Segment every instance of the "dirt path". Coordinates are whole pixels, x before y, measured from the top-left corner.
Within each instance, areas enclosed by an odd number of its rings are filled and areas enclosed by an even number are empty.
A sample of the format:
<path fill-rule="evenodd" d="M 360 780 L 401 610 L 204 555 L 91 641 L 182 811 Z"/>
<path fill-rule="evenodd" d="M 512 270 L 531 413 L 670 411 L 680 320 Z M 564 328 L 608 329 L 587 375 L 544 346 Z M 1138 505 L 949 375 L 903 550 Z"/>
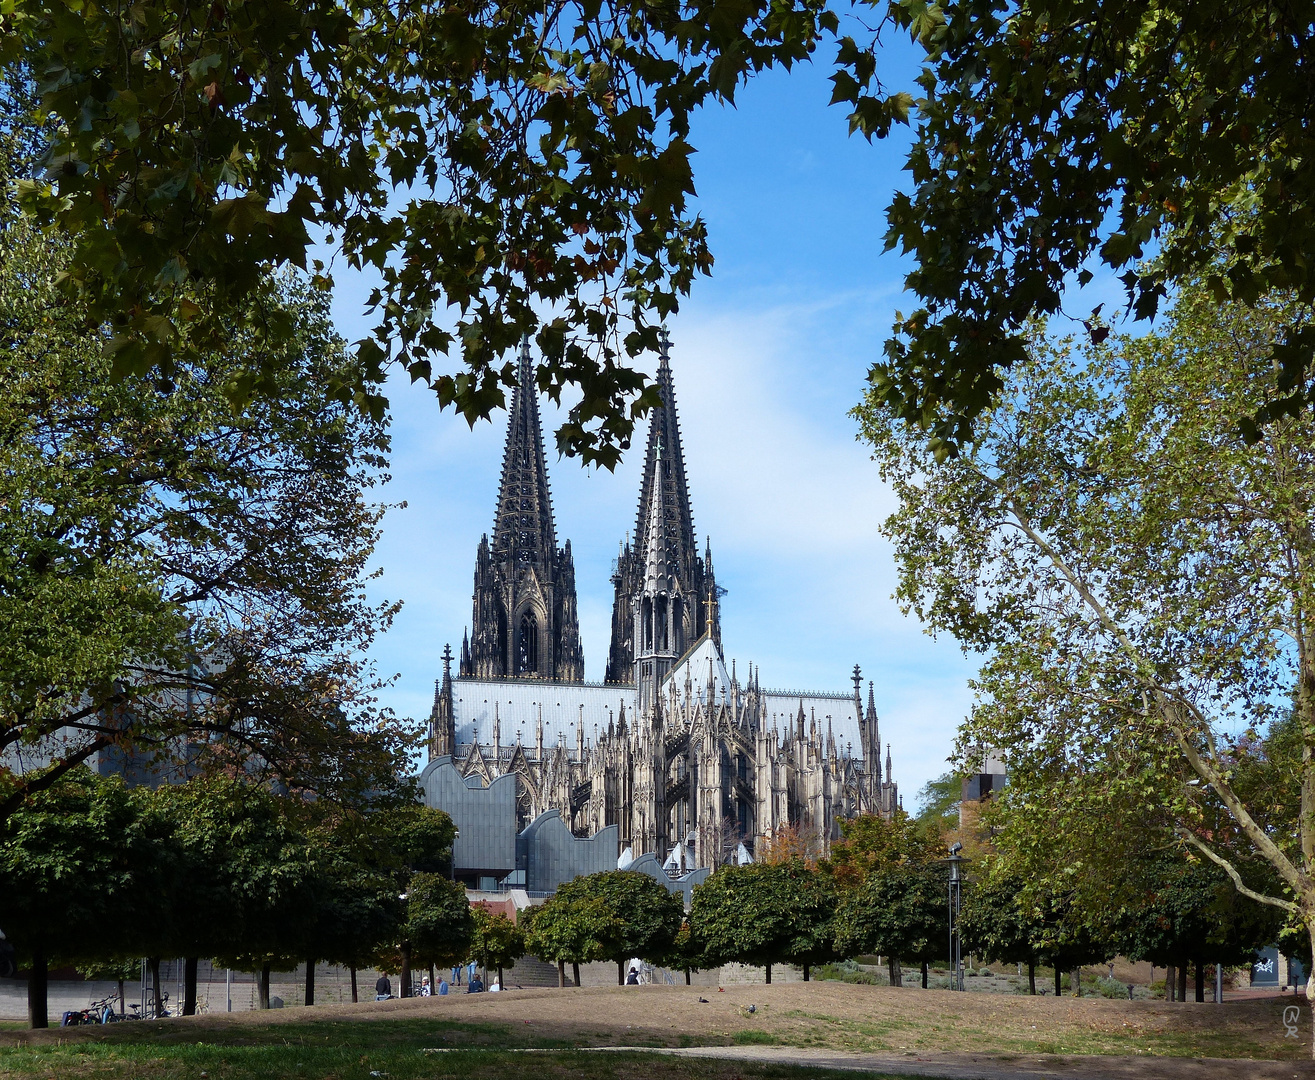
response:
<path fill-rule="evenodd" d="M 654 1052 L 684 1056 L 856 1071 L 898 1076 L 932 1077 L 944 1080 L 1016 1080 L 1020 1078 L 1063 1077 L 1067 1080 L 1231 1080 L 1239 1075 L 1237 1060 L 1216 1058 L 1076 1057 L 1039 1056 L 1031 1057 L 955 1054 L 935 1054 L 899 1056 L 790 1048 L 737 1046 L 671 1049 Z M 1315 1076 L 1315 1067 L 1311 1063 L 1263 1062 L 1247 1062 L 1244 1074 L 1247 1080 L 1279 1080 Z"/>

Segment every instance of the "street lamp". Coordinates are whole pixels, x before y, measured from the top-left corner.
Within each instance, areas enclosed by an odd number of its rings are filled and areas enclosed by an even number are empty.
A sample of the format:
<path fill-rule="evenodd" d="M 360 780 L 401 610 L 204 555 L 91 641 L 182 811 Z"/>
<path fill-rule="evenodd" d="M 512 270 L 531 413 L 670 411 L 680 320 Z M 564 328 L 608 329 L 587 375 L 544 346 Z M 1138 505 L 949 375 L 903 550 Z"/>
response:
<path fill-rule="evenodd" d="M 961 905 L 962 867 L 968 860 L 959 854 L 963 847 L 962 843 L 956 841 L 949 849 L 950 854 L 946 861 L 949 866 L 948 901 L 949 911 L 949 946 L 951 969 L 951 990 L 965 991 L 961 954 L 961 944 L 959 924 Z"/>

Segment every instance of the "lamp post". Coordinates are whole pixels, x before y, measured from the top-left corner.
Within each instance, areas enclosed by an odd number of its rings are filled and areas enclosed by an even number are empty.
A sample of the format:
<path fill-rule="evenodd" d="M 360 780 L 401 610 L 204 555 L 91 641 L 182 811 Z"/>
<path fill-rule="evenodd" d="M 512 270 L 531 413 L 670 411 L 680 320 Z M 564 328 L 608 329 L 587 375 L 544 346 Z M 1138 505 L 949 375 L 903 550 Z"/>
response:
<path fill-rule="evenodd" d="M 949 919 L 949 947 L 951 970 L 950 989 L 960 991 L 965 990 L 961 956 L 961 942 L 959 928 L 959 919 L 961 906 L 962 866 L 967 861 L 960 853 L 963 845 L 957 841 L 949 848 L 950 854 L 946 861 L 949 866 L 948 901 Z"/>

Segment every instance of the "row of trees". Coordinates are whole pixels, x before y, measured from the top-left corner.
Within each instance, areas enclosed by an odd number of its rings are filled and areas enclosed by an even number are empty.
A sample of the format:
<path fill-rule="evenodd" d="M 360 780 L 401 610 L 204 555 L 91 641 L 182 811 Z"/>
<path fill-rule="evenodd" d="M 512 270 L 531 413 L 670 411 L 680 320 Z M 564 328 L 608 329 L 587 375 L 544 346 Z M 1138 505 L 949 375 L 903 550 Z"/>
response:
<path fill-rule="evenodd" d="M 622 982 L 625 962 L 635 958 L 686 972 L 736 962 L 765 967 L 768 983 L 773 965 L 788 963 L 802 967 L 807 980 L 813 966 L 852 956 L 876 954 L 887 958 L 892 985 L 903 985 L 902 963 L 917 964 L 926 988 L 930 964 L 949 961 L 948 872 L 942 833 L 900 812 L 891 820 L 867 816 L 847 822 L 830 858 L 815 863 L 787 850 L 753 865 L 722 867 L 694 891 L 688 918 L 678 895 L 644 875 L 620 871 L 582 877 L 563 886 L 549 902 L 525 914 L 525 949 L 557 966 L 562 986 L 570 963 L 578 986 L 580 962 L 615 961 Z M 1127 861 L 1124 881 L 1108 888 L 1104 904 L 1043 879 L 1027 879 L 1006 853 L 989 848 L 964 890 L 960 928 L 965 949 L 988 961 L 1026 965 L 1031 993 L 1036 993 L 1036 967 L 1054 967 L 1056 995 L 1062 993 L 1062 974 L 1121 955 L 1179 971 L 1184 980 L 1189 964 L 1196 964 L 1198 1000 L 1205 964 L 1243 965 L 1278 936 L 1282 923 L 1267 908 L 1239 895 L 1219 868 L 1160 850 Z"/>
<path fill-rule="evenodd" d="M 29 1016 L 34 1027 L 47 1024 L 45 977 L 50 964 L 72 964 L 87 969 L 145 956 L 151 959 L 158 991 L 158 957 L 186 957 L 184 1014 L 195 1009 L 197 958 L 206 957 L 239 969 L 260 972 L 260 1005 L 268 1006 L 270 970 L 287 970 L 306 962 L 306 1003 L 313 1003 L 315 961 L 335 962 L 351 968 L 356 997 L 355 969 L 370 966 L 400 973 L 405 994 L 413 965 L 449 964 L 488 954 L 489 916 L 471 911 L 463 887 L 448 879 L 454 828 L 446 813 L 417 805 L 391 805 L 364 810 L 274 793 L 267 787 L 228 777 L 201 778 L 152 790 L 77 769 L 29 800 L 0 825 L 0 923 L 29 973 Z"/>

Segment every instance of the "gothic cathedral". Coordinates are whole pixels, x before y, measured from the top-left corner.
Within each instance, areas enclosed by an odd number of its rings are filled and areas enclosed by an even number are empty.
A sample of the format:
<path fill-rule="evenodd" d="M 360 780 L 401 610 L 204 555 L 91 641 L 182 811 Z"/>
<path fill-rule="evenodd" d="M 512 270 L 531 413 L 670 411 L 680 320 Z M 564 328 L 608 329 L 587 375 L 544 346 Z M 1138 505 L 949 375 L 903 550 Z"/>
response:
<path fill-rule="evenodd" d="M 854 666 L 851 692 L 823 693 L 766 689 L 752 664 L 743 678 L 724 662 L 712 552 L 696 542 L 666 334 L 657 377 L 664 405 L 651 414 L 633 539 L 622 546 L 614 567 L 611 639 L 604 682 L 585 683 L 570 541 L 558 549 L 529 346 L 521 350 L 518 385 L 513 393 L 493 536 L 482 537 L 476 556 L 472 626 L 462 645 L 459 674 L 453 675 L 448 648 L 430 719 L 430 757 L 450 756 L 468 781 L 488 784 L 498 775 L 515 774 L 518 818 L 524 824 L 555 808 L 578 836 L 615 824 L 634 856 L 652 852 L 672 870 L 718 865 L 789 827 L 822 853 L 838 834 L 839 820 L 860 813 L 891 814 L 899 802 L 887 746 L 884 764 L 872 682 L 864 705 L 860 668 Z"/>

